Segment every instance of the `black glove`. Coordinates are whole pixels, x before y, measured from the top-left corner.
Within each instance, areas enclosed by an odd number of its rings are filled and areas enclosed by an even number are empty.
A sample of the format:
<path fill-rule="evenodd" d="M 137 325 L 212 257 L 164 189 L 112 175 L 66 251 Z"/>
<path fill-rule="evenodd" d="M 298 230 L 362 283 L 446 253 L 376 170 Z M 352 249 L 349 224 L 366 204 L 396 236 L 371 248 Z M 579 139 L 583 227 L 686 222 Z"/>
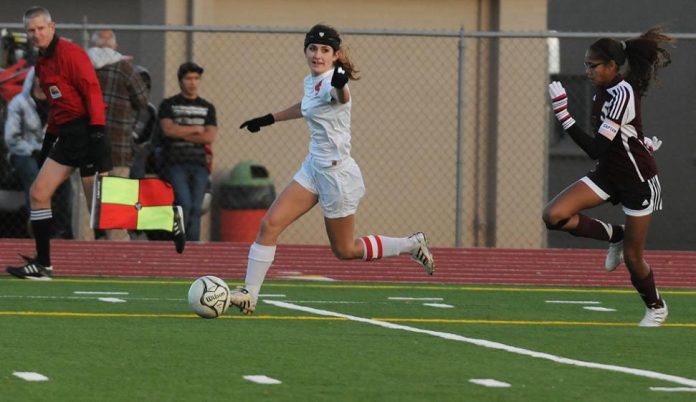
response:
<path fill-rule="evenodd" d="M 336 62 L 334 72 L 331 81 L 331 85 L 337 89 L 341 89 L 348 83 L 349 79 L 347 72 L 343 67 L 340 62 Z"/>
<path fill-rule="evenodd" d="M 43 140 L 42 147 L 37 161 L 40 168 L 48 157 L 54 145 L 59 136 L 46 133 Z"/>
<path fill-rule="evenodd" d="M 240 129 L 247 128 L 250 132 L 254 133 L 260 131 L 260 127 L 267 126 L 274 124 L 275 120 L 272 114 L 269 114 L 246 121 L 239 127 Z"/>
<path fill-rule="evenodd" d="M 87 156 L 90 162 L 94 163 L 106 160 L 111 161 L 111 145 L 110 140 L 106 134 L 104 126 L 96 125 L 91 125 L 88 127 L 89 147 L 87 152 Z"/>

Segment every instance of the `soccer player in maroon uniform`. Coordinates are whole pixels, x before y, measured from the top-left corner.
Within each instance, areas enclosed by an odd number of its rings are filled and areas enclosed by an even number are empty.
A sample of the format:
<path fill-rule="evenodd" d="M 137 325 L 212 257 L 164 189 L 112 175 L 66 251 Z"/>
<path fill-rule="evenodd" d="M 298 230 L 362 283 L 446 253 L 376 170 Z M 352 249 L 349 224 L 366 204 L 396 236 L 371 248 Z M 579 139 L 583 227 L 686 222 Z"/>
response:
<path fill-rule="evenodd" d="M 544 209 L 543 219 L 548 229 L 565 231 L 575 236 L 595 239 L 609 242 L 609 251 L 605 261 L 605 269 L 611 272 L 624 260 L 631 276 L 631 281 L 646 305 L 646 313 L 639 326 L 659 327 L 665 320 L 668 313 L 667 305 L 656 289 L 652 270 L 643 257 L 643 253 L 652 213 L 662 208 L 661 190 L 655 160 L 652 155 L 655 144 L 643 137 L 640 104 L 640 100 L 660 69 L 671 62 L 670 53 L 659 45 L 671 42 L 672 38 L 664 34 L 661 27 L 648 30 L 639 37 L 623 41 L 606 38 L 599 39 L 587 49 L 584 62 L 587 76 L 596 87 L 592 111 L 592 136 L 587 135 L 574 121 L 567 109 L 567 94 L 559 81 L 549 84 L 549 92 L 556 117 L 573 140 L 593 159 L 598 161 L 596 168 L 557 195 Z M 609 202 L 622 205 L 625 216 L 625 225 L 613 225 L 583 215 L 581 211 Z"/>
<path fill-rule="evenodd" d="M 76 168 L 80 169 L 84 191 L 89 205 L 95 172 L 106 174 L 112 167 L 109 138 L 105 134 L 105 107 L 102 94 L 94 68 L 85 51 L 77 45 L 56 35 L 54 23 L 48 10 L 41 7 L 32 7 L 25 12 L 23 19 L 29 41 L 39 49 L 39 58 L 36 65 L 36 73 L 39 78 L 41 87 L 48 99 L 50 107 L 46 137 L 57 139 L 51 149 L 49 141 L 45 143 L 48 156 L 30 190 L 31 206 L 30 219 L 36 243 L 36 258 L 25 257 L 25 265 L 20 267 L 8 267 L 7 271 L 16 277 L 34 279 L 50 279 L 52 275 L 50 256 L 50 241 L 52 221 L 51 197 L 59 185 L 69 178 Z"/>

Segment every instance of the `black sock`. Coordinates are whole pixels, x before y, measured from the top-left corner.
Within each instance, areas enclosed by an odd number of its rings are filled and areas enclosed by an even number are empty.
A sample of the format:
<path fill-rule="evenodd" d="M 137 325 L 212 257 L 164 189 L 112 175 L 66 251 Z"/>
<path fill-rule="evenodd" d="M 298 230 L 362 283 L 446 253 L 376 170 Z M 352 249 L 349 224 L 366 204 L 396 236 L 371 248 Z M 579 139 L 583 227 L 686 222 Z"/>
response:
<path fill-rule="evenodd" d="M 30 219 L 35 240 L 37 255 L 36 257 L 39 263 L 46 267 L 51 266 L 50 253 L 50 241 L 52 233 L 52 227 L 53 221 L 51 209 L 42 209 L 38 210 L 32 210 L 30 214 Z"/>
<path fill-rule="evenodd" d="M 575 236 L 605 241 L 609 241 L 609 235 L 604 223 L 596 219 L 591 218 L 581 214 L 578 214 L 578 223 L 575 229 L 568 232 Z"/>
<path fill-rule="evenodd" d="M 663 307 L 664 305 L 655 286 L 652 269 L 647 276 L 641 279 L 636 278 L 635 276 L 631 275 L 631 281 L 634 287 L 638 292 L 645 304 L 649 308 L 656 308 Z"/>
<path fill-rule="evenodd" d="M 612 243 L 615 243 L 623 240 L 624 238 L 624 230 L 623 226 L 619 225 L 613 225 L 612 223 L 612 235 L 609 241 Z"/>

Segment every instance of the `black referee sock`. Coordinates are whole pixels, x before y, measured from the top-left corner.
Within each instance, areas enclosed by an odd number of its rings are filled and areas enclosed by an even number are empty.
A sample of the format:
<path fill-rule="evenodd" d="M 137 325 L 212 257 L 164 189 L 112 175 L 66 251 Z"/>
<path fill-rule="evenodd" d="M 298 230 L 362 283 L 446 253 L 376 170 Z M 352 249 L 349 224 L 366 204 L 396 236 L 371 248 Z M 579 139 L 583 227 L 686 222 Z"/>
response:
<path fill-rule="evenodd" d="M 37 255 L 36 257 L 39 263 L 46 267 L 51 266 L 50 255 L 50 240 L 52 232 L 53 217 L 52 216 L 52 209 L 41 209 L 37 210 L 31 210 L 30 219 L 35 240 Z"/>

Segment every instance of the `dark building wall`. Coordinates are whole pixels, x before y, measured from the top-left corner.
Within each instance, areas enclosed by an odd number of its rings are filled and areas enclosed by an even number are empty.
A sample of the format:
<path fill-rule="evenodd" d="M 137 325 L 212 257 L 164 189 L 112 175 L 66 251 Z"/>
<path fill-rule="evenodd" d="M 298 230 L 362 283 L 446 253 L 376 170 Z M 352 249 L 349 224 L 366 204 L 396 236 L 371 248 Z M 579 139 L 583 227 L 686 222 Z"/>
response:
<path fill-rule="evenodd" d="M 694 249 L 696 245 L 696 219 L 693 213 L 693 201 L 696 197 L 696 166 L 694 159 L 696 152 L 696 129 L 692 119 L 696 110 L 696 100 L 693 95 L 696 85 L 696 40 L 680 40 L 671 52 L 673 63 L 659 73 L 660 83 L 652 86 L 642 103 L 644 131 L 647 136 L 657 135 L 665 142 L 656 154 L 663 190 L 664 210 L 653 215 L 653 220 L 647 246 L 654 249 Z M 642 32 L 655 25 L 662 24 L 669 32 L 694 33 L 694 18 L 696 14 L 696 2 L 688 0 L 652 1 L 617 0 L 609 2 L 601 0 L 549 0 L 548 29 L 566 32 Z M 562 152 L 572 148 L 572 144 L 558 144 L 551 149 L 549 198 L 583 175 L 593 164 L 586 158 L 564 156 Z M 582 63 L 585 50 L 594 40 L 562 40 L 561 45 L 561 74 L 582 75 L 584 71 Z M 565 233 L 550 233 L 549 238 L 549 247 L 606 247 L 602 243 L 575 238 Z M 623 219 L 622 209 L 604 206 L 587 214 L 620 223 Z"/>

